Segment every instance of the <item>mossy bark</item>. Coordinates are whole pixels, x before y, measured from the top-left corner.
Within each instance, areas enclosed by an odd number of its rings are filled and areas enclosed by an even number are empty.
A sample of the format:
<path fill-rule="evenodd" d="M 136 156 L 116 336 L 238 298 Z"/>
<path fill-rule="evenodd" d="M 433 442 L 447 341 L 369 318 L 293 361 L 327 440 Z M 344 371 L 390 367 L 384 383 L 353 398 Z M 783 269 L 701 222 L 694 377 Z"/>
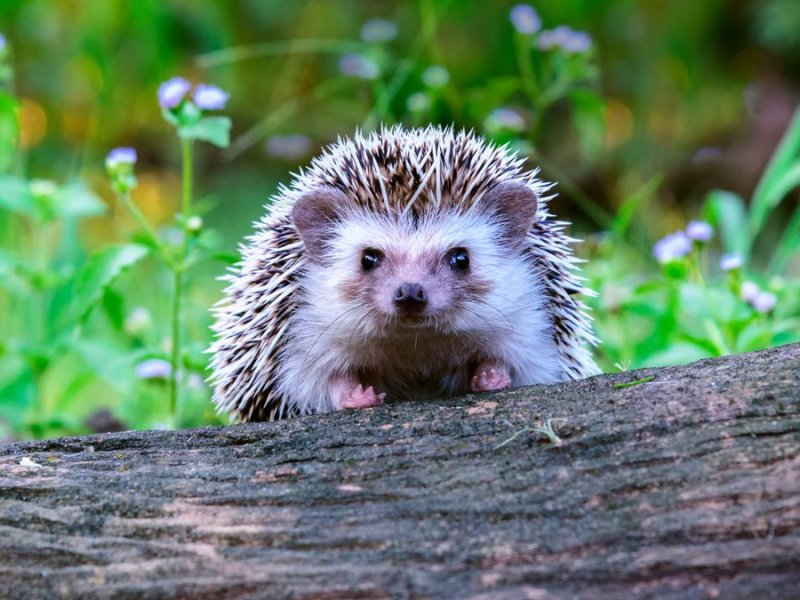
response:
<path fill-rule="evenodd" d="M 436 402 L 396 405 L 277 422 L 174 432 L 130 432 L 0 446 L 0 597 L 7 598 L 540 598 L 549 597 L 800 598 L 800 344 L 765 351 L 670 368 L 596 377 L 588 380 Z M 560 445 L 539 433 L 524 433 L 500 448 L 514 433 L 552 418 Z M 653 378 L 627 387 L 617 384 Z"/>

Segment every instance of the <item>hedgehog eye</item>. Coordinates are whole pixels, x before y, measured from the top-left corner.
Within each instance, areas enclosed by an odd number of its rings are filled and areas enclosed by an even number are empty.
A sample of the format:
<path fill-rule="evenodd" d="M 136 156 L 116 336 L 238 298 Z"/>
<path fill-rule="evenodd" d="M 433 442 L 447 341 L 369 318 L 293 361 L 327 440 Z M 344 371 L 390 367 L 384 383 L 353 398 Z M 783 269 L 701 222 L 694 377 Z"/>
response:
<path fill-rule="evenodd" d="M 361 265 L 364 272 L 368 272 L 379 266 L 383 255 L 379 250 L 368 248 L 363 251 L 361 259 Z"/>
<path fill-rule="evenodd" d="M 464 248 L 458 247 L 451 250 L 449 254 L 449 265 L 452 270 L 462 272 L 467 270 L 470 264 L 468 251 Z"/>

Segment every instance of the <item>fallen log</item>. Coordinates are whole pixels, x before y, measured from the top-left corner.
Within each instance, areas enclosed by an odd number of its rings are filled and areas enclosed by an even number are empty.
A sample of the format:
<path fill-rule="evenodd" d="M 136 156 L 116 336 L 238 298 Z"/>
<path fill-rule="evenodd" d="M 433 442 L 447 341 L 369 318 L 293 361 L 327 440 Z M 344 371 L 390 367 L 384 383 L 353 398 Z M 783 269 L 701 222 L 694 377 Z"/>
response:
<path fill-rule="evenodd" d="M 582 381 L 432 402 L 396 405 L 268 423 L 172 432 L 129 432 L 0 445 L 0 598 L 538 598 L 549 597 L 800 598 L 800 344 L 760 352 L 705 361 L 686 366 L 601 376 Z"/>

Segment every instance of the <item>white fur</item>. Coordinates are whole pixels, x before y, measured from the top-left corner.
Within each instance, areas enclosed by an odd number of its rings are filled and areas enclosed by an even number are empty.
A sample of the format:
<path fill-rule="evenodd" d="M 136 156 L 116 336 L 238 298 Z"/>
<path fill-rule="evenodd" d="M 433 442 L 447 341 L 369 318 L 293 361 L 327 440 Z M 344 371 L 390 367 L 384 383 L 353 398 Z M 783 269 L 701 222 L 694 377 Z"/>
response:
<path fill-rule="evenodd" d="M 278 392 L 300 413 L 327 411 L 336 408 L 330 382 L 343 375 L 359 371 L 370 373 L 371 379 L 359 383 L 374 386 L 377 392 L 386 392 L 389 401 L 418 399 L 469 392 L 469 362 L 490 358 L 501 360 L 510 370 L 514 385 L 555 382 L 564 378 L 543 301 L 540 283 L 518 250 L 512 252 L 500 243 L 500 228 L 485 215 L 473 210 L 467 214 L 443 213 L 422 220 L 415 228 L 408 219 L 399 223 L 384 215 L 360 213 L 344 219 L 331 243 L 331 265 L 312 264 L 304 275 L 301 293 L 304 300 L 294 316 L 278 377 Z M 429 308 L 443 313 L 432 327 L 389 327 L 358 301 L 342 297 L 341 284 L 357 271 L 364 248 L 407 253 L 409 258 L 397 281 L 420 281 L 429 293 Z M 449 309 L 448 289 L 438 289 L 432 275 L 418 268 L 420 256 L 434 252 L 445 253 L 455 247 L 466 247 L 470 255 L 470 275 L 491 280 L 492 288 L 482 299 L 454 312 Z M 392 309 L 390 296 L 395 287 L 388 285 L 380 305 L 389 314 Z"/>
<path fill-rule="evenodd" d="M 228 283 L 224 299 L 214 307 L 216 340 L 211 349 L 215 406 L 221 411 L 231 411 L 243 420 L 271 419 L 332 408 L 326 376 L 375 362 L 384 368 L 377 380 L 362 382 L 389 388 L 388 401 L 466 392 L 464 366 L 476 349 L 496 354 L 513 368 L 515 384 L 575 379 L 599 372 L 586 346 L 596 344 L 587 310 L 579 296 L 593 293 L 583 285 L 563 222 L 554 220 L 548 210 L 553 185 L 537 178 L 538 170 L 525 170 L 524 159 L 469 132 L 434 126 L 408 130 L 398 126 L 338 140 L 273 196 L 268 211 L 241 249 L 242 260 L 225 279 Z M 437 332 L 381 326 L 366 317 L 364 307 L 331 295 L 350 269 L 358 268 L 357 246 L 364 243 L 380 248 L 382 244 L 406 244 L 409 250 L 456 244 L 473 247 L 474 267 L 490 273 L 497 286 L 485 295 L 489 306 L 475 306 L 454 318 L 436 320 Z M 353 216 L 341 222 L 351 230 L 336 236 L 334 266 L 326 270 L 311 262 L 290 214 L 299 198 L 324 186 L 345 191 Z M 504 181 L 525 184 L 537 195 L 537 215 L 525 241 L 530 260 L 504 254 L 496 241 L 496 228 L 487 218 L 471 215 L 489 189 Z M 430 214 L 442 213 L 419 230 L 392 222 L 390 215 Z M 463 221 L 455 221 L 450 210 L 466 214 Z"/>

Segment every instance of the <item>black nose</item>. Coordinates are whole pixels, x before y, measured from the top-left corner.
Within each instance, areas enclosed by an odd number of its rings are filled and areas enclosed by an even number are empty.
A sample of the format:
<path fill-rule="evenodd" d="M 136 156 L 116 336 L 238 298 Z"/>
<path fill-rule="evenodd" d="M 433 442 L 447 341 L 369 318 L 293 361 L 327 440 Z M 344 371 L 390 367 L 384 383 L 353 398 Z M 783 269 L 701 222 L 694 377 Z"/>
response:
<path fill-rule="evenodd" d="M 403 283 L 396 291 L 393 298 L 395 304 L 401 308 L 407 310 L 420 310 L 424 308 L 427 303 L 427 295 L 424 289 L 421 285 L 412 283 Z"/>

